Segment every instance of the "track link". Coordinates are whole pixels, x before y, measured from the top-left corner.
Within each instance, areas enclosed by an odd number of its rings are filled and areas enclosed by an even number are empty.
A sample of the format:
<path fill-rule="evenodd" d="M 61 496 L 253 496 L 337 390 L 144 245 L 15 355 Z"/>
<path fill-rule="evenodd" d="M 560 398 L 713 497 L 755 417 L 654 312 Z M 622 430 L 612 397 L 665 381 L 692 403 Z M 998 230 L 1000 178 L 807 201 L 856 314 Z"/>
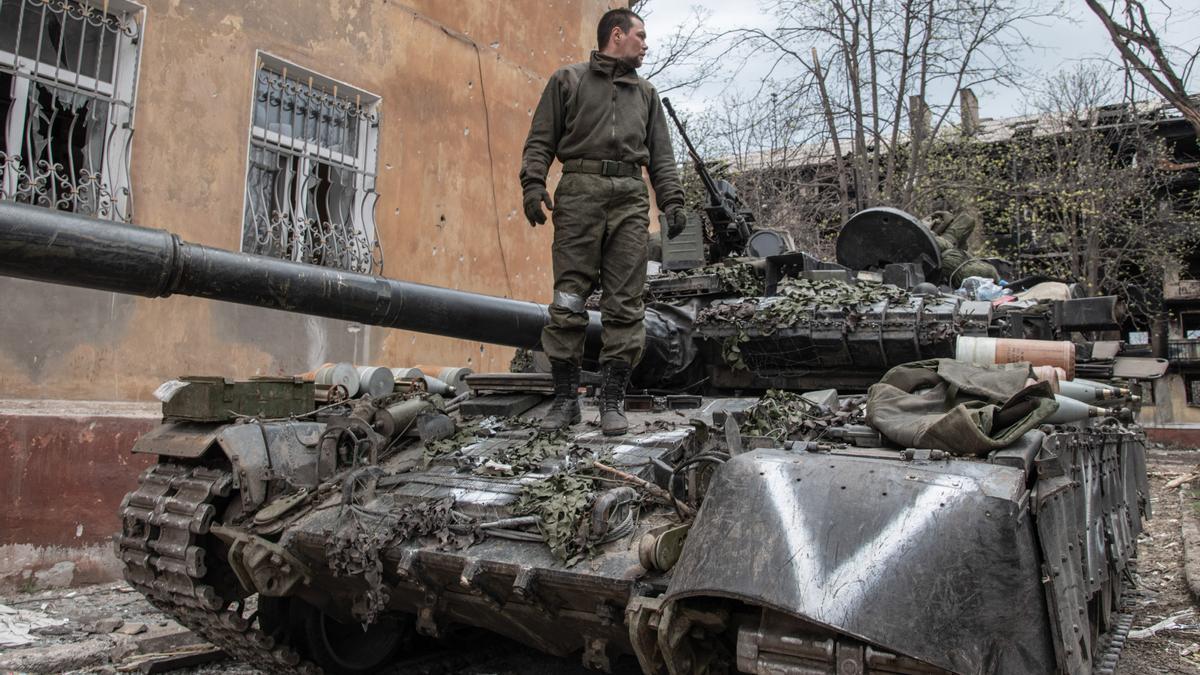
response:
<path fill-rule="evenodd" d="M 244 661 L 268 673 L 321 673 L 321 669 L 288 646 L 280 644 L 260 628 L 255 613 L 245 617 L 242 602 L 226 602 L 210 580 L 205 544 L 217 513 L 216 501 L 228 497 L 232 488 L 232 475 L 226 470 L 164 461 L 143 471 L 136 490 L 126 495 L 121 505 L 122 531 L 116 542 L 116 554 L 124 564 L 125 579 L 153 604 L 234 658 Z"/>
<path fill-rule="evenodd" d="M 1115 675 L 1120 656 L 1123 650 L 1133 623 L 1134 617 L 1131 612 L 1116 612 L 1113 616 L 1110 630 L 1101 636 L 1094 653 L 1092 675 Z M 1131 604 L 1132 600 L 1128 594 L 1121 596 L 1119 607 L 1128 608 Z"/>

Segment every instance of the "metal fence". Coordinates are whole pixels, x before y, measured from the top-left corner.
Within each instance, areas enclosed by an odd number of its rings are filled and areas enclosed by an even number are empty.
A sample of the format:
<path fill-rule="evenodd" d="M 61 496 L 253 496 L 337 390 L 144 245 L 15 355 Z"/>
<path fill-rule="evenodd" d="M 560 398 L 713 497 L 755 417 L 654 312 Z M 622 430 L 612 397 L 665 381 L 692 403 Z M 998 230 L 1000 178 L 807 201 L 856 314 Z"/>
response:
<path fill-rule="evenodd" d="M 1168 341 L 1168 360 L 1175 363 L 1200 363 L 1200 340 L 1185 340 L 1173 339 Z"/>

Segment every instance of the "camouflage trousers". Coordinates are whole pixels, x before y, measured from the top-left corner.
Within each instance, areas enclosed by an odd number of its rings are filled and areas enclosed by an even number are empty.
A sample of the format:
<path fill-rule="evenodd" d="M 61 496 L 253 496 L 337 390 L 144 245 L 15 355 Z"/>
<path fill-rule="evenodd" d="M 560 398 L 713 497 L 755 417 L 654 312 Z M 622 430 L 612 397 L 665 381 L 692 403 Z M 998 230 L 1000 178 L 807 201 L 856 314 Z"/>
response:
<path fill-rule="evenodd" d="M 969 239 L 976 227 L 976 219 L 966 213 L 959 213 L 935 239 L 942 256 L 941 271 L 943 281 L 956 289 L 967 277 L 974 276 L 984 277 L 999 281 L 999 276 L 994 266 L 987 262 L 973 258 L 966 253 Z"/>
<path fill-rule="evenodd" d="M 647 257 L 647 238 L 649 201 L 647 186 L 641 177 L 612 177 L 583 173 L 565 173 L 556 188 L 553 214 L 554 236 L 552 252 L 555 294 L 549 309 L 550 322 L 542 331 L 542 345 L 547 357 L 581 364 L 588 316 L 583 303 L 598 285 L 602 290 L 601 306 L 603 347 L 600 360 L 636 364 L 641 356 L 645 341 L 643 297 Z"/>
<path fill-rule="evenodd" d="M 941 250 L 941 273 L 943 281 L 956 289 L 968 277 L 975 276 L 989 278 L 999 282 L 999 276 L 995 266 L 985 261 L 973 258 L 961 249 L 950 246 L 941 247 L 945 238 L 938 237 L 938 243 Z"/>

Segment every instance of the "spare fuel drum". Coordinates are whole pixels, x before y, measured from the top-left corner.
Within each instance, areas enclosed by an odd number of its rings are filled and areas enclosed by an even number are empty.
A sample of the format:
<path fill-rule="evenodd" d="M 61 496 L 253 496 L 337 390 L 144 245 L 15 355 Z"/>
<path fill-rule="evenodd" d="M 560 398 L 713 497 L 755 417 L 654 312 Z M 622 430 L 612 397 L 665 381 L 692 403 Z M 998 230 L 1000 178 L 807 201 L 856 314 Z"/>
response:
<path fill-rule="evenodd" d="M 369 395 L 373 398 L 379 398 L 391 394 L 395 386 L 395 380 L 392 372 L 389 368 L 374 366 L 360 366 L 356 368 L 360 379 L 360 394 Z"/>
<path fill-rule="evenodd" d="M 360 377 L 359 373 L 352 364 L 341 362 L 343 363 L 325 363 L 314 372 L 314 383 L 328 387 L 341 386 L 345 389 L 347 396 L 352 397 L 356 396 L 360 389 Z"/>

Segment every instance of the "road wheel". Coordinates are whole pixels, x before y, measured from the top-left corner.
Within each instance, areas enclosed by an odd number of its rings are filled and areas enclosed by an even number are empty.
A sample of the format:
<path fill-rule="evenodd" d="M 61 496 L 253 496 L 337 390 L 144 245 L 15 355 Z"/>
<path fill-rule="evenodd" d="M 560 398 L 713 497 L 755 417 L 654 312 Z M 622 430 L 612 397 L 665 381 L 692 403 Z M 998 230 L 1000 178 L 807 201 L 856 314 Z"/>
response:
<path fill-rule="evenodd" d="M 316 607 L 297 598 L 268 598 L 259 596 L 260 623 L 263 629 L 279 642 L 290 646 L 319 665 L 327 672 L 342 675 L 363 675 L 376 672 L 393 662 L 412 643 L 413 629 L 408 621 L 389 615 L 383 615 L 365 629 L 358 623 L 347 624 L 334 619 Z"/>

